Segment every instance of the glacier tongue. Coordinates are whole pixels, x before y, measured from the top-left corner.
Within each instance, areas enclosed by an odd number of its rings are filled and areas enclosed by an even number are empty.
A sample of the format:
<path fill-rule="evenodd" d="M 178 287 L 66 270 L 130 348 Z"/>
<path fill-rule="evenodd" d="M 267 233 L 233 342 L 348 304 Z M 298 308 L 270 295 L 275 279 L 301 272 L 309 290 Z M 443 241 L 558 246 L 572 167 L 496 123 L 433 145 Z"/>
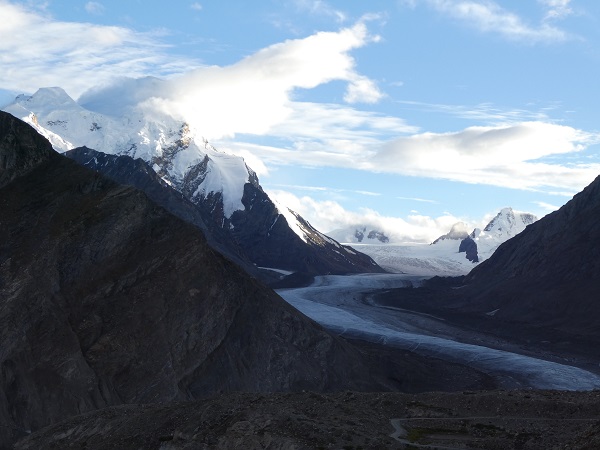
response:
<path fill-rule="evenodd" d="M 41 88 L 32 96 L 21 95 L 4 110 L 28 123 L 49 140 L 57 151 L 63 152 L 82 145 L 108 154 L 125 155 L 145 160 L 172 186 L 181 191 L 188 185 L 193 185 L 193 196 L 206 197 L 212 193 L 221 193 L 224 217 L 229 218 L 235 211 L 245 209 L 242 200 L 245 184 L 251 180 L 253 172 L 246 166 L 243 158 L 219 151 L 200 138 L 188 125 L 166 115 L 151 114 L 132 106 L 122 117 L 110 116 L 86 109 L 73 100 L 62 88 Z"/>

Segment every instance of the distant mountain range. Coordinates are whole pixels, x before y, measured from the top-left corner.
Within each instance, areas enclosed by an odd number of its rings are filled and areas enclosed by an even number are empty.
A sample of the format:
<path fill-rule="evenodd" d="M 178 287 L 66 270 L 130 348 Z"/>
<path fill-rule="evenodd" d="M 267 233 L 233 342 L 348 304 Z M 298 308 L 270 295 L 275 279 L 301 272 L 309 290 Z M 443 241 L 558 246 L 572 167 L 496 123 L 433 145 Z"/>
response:
<path fill-rule="evenodd" d="M 470 231 L 467 225 L 461 222 L 454 224 L 449 232 L 437 238 L 430 244 L 399 245 L 390 240 L 384 233 L 374 228 L 361 225 L 331 232 L 332 236 L 370 256 L 382 267 L 391 272 L 427 276 L 455 276 L 467 274 L 474 268 L 476 264 L 489 258 L 499 245 L 520 233 L 529 225 L 536 221 L 537 217 L 528 213 L 516 212 L 511 208 L 503 208 L 486 226 L 483 230 L 476 228 Z"/>
<path fill-rule="evenodd" d="M 20 96 L 4 110 L 28 123 L 49 140 L 57 151 L 66 152 L 82 146 L 107 154 L 144 160 L 145 166 L 120 159 L 103 157 L 99 155 L 87 157 L 85 152 L 72 153 L 72 157 L 90 168 L 107 174 L 118 173 L 118 181 L 122 183 L 138 178 L 137 169 L 148 175 L 153 171 L 158 176 L 149 175 L 162 185 L 168 185 L 201 210 L 206 227 L 225 240 L 233 238 L 235 248 L 224 251 L 242 258 L 259 267 L 314 274 L 379 272 L 383 271 L 372 259 L 340 244 L 316 230 L 298 214 L 284 207 L 278 207 L 261 188 L 257 176 L 240 157 L 222 152 L 200 138 L 187 124 L 154 112 L 150 114 L 136 107 L 107 114 L 88 110 L 69 97 L 63 89 L 55 87 L 41 89 L 31 96 Z M 118 169 L 109 167 L 114 163 L 122 164 Z M 216 233 L 215 225 L 223 231 Z M 126 165 L 132 172 L 126 173 Z"/>

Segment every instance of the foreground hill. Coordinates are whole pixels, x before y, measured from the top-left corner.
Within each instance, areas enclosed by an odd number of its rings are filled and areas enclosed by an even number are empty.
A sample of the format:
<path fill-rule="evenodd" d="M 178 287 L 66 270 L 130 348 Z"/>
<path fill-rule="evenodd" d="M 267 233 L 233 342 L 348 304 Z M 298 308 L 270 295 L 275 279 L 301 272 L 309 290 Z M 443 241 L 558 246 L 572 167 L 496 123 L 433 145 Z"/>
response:
<path fill-rule="evenodd" d="M 359 355 L 350 346 L 331 336 L 209 246 L 199 229 L 167 213 L 136 189 L 119 185 L 54 152 L 50 144 L 36 133 L 34 129 L 6 113 L 0 112 L 0 368 L 0 448 L 7 445 L 20 435 L 77 414 L 112 405 L 189 400 L 224 391 L 335 390 L 375 386 Z"/>

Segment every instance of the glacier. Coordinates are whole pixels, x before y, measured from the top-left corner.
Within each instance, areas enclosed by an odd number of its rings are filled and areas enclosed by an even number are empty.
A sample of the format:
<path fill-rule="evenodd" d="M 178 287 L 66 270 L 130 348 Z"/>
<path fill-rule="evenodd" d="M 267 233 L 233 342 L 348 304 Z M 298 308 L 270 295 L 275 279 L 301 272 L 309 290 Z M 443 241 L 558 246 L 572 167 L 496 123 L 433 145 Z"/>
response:
<path fill-rule="evenodd" d="M 499 380 L 502 387 L 507 389 L 524 388 L 567 390 L 589 390 L 600 389 L 600 376 L 577 367 L 504 350 L 454 339 L 451 332 L 445 331 L 443 320 L 428 315 L 426 322 L 412 320 L 412 313 L 376 307 L 363 301 L 364 295 L 373 290 L 417 285 L 424 278 L 413 276 L 371 274 L 347 276 L 318 276 L 313 285 L 305 288 L 283 289 L 276 291 L 291 305 L 329 330 L 339 335 L 375 342 L 456 363 L 460 363 L 490 374 Z"/>

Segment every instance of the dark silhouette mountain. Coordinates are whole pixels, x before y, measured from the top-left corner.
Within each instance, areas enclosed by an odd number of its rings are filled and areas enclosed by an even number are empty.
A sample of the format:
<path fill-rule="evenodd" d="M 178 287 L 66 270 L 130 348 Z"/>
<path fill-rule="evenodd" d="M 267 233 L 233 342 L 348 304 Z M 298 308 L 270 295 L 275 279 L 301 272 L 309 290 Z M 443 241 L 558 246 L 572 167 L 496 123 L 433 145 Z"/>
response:
<path fill-rule="evenodd" d="M 261 391 L 358 389 L 375 386 L 358 353 L 288 305 L 282 299 L 211 248 L 198 228 L 168 213 L 140 191 L 116 183 L 52 151 L 50 145 L 31 128 L 5 112 L 0 114 L 0 448 L 30 431 L 75 415 L 111 405 L 195 399 L 214 393 L 236 390 Z"/>
<path fill-rule="evenodd" d="M 561 208 L 530 225 L 521 233 L 501 245 L 490 258 L 479 265 L 464 280 L 468 301 L 465 306 L 476 311 L 496 311 L 494 317 L 533 324 L 557 327 L 574 333 L 600 335 L 600 224 L 600 176 Z"/>

